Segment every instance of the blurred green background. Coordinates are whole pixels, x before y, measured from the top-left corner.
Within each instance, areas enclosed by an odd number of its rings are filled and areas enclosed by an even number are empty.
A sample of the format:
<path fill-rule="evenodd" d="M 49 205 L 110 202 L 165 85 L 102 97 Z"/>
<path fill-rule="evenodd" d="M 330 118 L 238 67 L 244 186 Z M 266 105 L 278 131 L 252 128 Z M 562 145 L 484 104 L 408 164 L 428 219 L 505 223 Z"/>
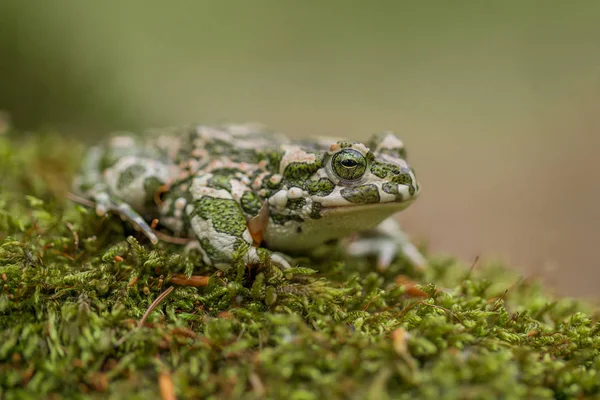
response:
<path fill-rule="evenodd" d="M 600 242 L 600 133 L 600 3 L 596 1 L 375 1 L 171 1 L 55 1 L 45 2 L 2 0 L 0 4 L 0 108 L 10 112 L 15 127 L 28 130 L 51 128 L 92 140 L 113 129 L 134 129 L 192 122 L 257 121 L 295 136 L 326 134 L 361 139 L 376 131 L 393 128 L 403 136 L 424 188 L 422 198 L 401 216 L 406 228 L 414 238 L 428 241 L 433 251 L 452 253 L 468 261 L 479 255 L 486 259 L 497 257 L 529 274 L 539 276 L 563 293 L 599 298 L 600 258 L 596 253 Z"/>

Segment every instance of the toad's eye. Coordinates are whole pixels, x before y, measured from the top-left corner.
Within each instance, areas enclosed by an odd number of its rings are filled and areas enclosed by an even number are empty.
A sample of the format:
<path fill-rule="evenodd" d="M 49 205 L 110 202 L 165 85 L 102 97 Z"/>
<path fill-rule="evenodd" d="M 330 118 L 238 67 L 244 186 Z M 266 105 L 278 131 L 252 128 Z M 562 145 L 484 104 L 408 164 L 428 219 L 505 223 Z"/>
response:
<path fill-rule="evenodd" d="M 333 171 L 340 179 L 349 181 L 358 180 L 363 176 L 366 170 L 367 164 L 366 158 L 358 151 L 351 149 L 345 149 L 335 154 L 332 159 L 332 167 Z"/>

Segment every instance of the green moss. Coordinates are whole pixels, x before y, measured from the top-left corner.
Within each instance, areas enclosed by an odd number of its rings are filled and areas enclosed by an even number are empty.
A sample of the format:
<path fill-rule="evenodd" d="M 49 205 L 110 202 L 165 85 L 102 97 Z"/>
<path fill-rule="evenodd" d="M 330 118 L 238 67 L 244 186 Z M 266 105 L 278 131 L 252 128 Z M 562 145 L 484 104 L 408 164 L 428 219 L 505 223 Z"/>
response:
<path fill-rule="evenodd" d="M 98 218 L 89 209 L 64 201 L 66 187 L 79 156 L 53 136 L 16 144 L 0 137 L 0 382 L 0 399 L 11 399 L 76 397 L 161 399 L 159 387 L 171 386 L 179 398 L 279 398 L 302 399 L 337 398 L 578 398 L 600 396 L 600 325 L 597 310 L 577 301 L 547 295 L 538 283 L 519 279 L 499 265 L 481 265 L 471 272 L 454 259 L 432 257 L 426 272 L 416 272 L 399 259 L 386 272 L 376 272 L 373 261 L 366 259 L 331 259 L 284 271 L 267 266 L 250 270 L 242 265 L 225 273 L 203 266 L 199 258 L 182 256 L 180 247 L 163 243 L 155 247 L 129 236 L 127 229 L 118 219 Z M 174 274 L 211 275 L 207 288 L 171 285 L 170 280 Z M 151 303 L 170 286 L 176 289 L 150 314 L 144 327 L 136 326 Z"/>

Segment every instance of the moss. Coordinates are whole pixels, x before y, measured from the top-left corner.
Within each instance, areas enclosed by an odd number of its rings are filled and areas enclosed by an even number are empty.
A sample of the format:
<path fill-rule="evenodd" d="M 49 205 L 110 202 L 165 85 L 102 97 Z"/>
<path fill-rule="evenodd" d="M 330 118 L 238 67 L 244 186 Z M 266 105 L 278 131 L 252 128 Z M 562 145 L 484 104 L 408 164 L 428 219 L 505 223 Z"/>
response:
<path fill-rule="evenodd" d="M 225 273 L 203 266 L 199 258 L 182 256 L 180 247 L 163 243 L 154 248 L 116 219 L 98 218 L 87 208 L 64 201 L 66 188 L 79 156 L 80 147 L 49 136 L 34 141 L 16 142 L 0 137 L 0 384 L 0 399 L 96 397 L 163 399 L 173 392 L 180 398 L 279 398 L 302 399 L 335 398 L 580 398 L 600 395 L 600 325 L 597 310 L 579 301 L 548 295 L 538 283 L 519 279 L 500 265 L 480 265 L 471 272 L 453 258 L 430 257 L 430 267 L 424 272 L 414 271 L 400 259 L 384 272 L 376 272 L 373 260 L 337 258 L 318 262 L 302 262 L 302 267 L 281 271 L 268 265 L 250 270 L 242 264 Z M 173 285 L 182 274 L 211 276 L 207 287 Z M 175 290 L 150 313 L 143 327 L 137 325 L 153 301 L 171 286 Z"/>

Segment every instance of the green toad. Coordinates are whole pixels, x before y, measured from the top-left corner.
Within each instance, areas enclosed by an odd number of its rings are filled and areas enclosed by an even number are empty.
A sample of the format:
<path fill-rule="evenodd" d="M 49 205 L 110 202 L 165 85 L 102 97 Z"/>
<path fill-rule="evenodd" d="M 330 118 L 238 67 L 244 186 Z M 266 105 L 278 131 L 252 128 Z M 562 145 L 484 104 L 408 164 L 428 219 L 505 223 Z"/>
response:
<path fill-rule="evenodd" d="M 189 246 L 199 248 L 205 263 L 226 269 L 239 256 L 248 264 L 258 264 L 266 260 L 283 268 L 290 267 L 290 255 L 308 252 L 321 244 L 359 232 L 374 230 L 383 234 L 375 240 L 372 236 L 354 242 L 347 248 L 354 254 L 377 253 L 383 268 L 394 258 L 397 244 L 414 264 L 423 265 L 424 260 L 390 216 L 410 205 L 419 193 L 419 185 L 412 170 L 405 161 L 405 151 L 402 141 L 389 132 L 374 135 L 367 143 L 322 138 L 291 140 L 255 124 L 218 126 L 191 126 L 150 131 L 138 136 L 120 132 L 115 134 L 104 144 L 90 149 L 84 161 L 81 174 L 75 181 L 75 191 L 95 201 L 97 214 L 116 213 L 140 230 L 155 244 L 158 240 L 147 222 L 156 219 L 176 235 L 195 239 Z"/>

